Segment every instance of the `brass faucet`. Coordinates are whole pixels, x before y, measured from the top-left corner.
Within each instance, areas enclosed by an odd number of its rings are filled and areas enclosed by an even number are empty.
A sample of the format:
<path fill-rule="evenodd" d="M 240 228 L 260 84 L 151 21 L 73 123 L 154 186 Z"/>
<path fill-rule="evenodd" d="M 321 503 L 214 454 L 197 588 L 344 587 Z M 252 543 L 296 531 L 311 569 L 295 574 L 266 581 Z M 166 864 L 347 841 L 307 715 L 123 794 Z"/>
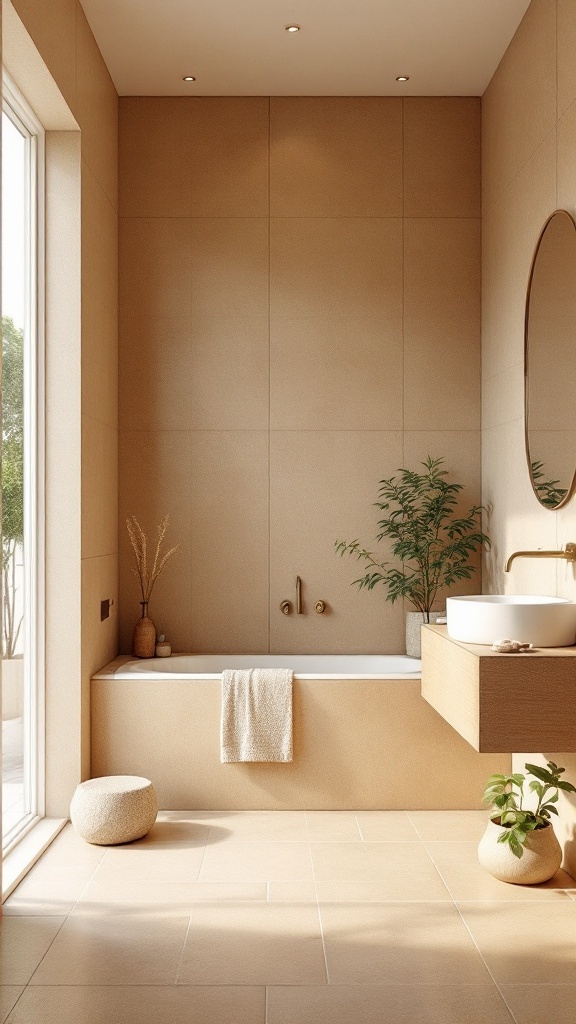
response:
<path fill-rule="evenodd" d="M 560 551 L 554 550 L 518 551 L 513 553 L 506 562 L 504 572 L 508 573 L 514 559 L 519 557 L 530 558 L 545 558 L 564 559 L 570 562 L 576 562 L 576 543 L 567 543 L 565 549 Z"/>

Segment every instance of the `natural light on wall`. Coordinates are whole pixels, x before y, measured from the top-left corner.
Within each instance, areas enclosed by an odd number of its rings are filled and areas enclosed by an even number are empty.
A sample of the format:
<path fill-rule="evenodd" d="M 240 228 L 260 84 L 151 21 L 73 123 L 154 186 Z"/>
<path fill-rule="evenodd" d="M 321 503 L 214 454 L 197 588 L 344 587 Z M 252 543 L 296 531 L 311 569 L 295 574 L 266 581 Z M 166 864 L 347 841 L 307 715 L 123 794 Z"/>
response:
<path fill-rule="evenodd" d="M 2 468 L 2 821 L 3 851 L 7 850 L 43 812 L 43 714 L 44 692 L 43 665 L 43 550 L 44 546 L 43 477 L 43 313 L 42 309 L 44 137 L 41 125 L 6 75 L 3 84 L 2 145 Z"/>

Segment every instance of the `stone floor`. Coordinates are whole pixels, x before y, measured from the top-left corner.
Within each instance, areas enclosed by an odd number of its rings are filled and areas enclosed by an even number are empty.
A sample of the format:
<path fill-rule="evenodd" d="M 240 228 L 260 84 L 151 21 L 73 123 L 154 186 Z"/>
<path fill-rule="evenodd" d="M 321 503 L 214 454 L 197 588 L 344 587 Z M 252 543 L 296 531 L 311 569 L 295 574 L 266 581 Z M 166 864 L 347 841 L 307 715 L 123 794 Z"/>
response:
<path fill-rule="evenodd" d="M 5 904 L 0 930 L 0 1020 L 15 1024 L 320 1024 L 567 1024 L 576 1022 L 576 883 L 562 871 L 545 886 L 526 888 L 499 883 L 477 866 L 476 847 L 486 819 L 484 812 L 164 812 L 146 839 L 123 847 L 101 848 L 84 844 L 68 825 Z"/>

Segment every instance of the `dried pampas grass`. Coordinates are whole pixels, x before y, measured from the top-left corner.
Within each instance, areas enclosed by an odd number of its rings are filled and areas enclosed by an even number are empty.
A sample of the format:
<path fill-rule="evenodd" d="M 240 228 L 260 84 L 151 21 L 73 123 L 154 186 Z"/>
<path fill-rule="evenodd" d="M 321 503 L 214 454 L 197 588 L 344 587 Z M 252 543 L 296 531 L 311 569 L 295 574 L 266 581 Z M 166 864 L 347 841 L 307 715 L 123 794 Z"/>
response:
<path fill-rule="evenodd" d="M 135 516 L 126 519 L 126 524 L 130 540 L 136 558 L 136 567 L 131 570 L 139 580 L 143 601 L 148 603 L 155 583 L 172 554 L 178 549 L 178 545 L 174 546 L 161 556 L 161 548 L 169 523 L 169 517 L 165 516 L 157 528 L 158 537 L 154 559 L 151 571 L 148 570 L 147 557 L 147 537 Z"/>

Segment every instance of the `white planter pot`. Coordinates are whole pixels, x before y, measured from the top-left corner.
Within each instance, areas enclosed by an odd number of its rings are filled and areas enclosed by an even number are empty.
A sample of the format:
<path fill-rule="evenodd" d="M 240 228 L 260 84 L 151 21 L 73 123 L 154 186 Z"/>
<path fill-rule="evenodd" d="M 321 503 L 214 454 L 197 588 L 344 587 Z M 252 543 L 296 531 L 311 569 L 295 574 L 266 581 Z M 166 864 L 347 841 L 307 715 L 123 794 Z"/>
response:
<path fill-rule="evenodd" d="M 553 877 L 560 867 L 562 859 L 561 847 L 551 825 L 531 832 L 527 838 L 522 858 L 515 857 L 507 843 L 498 843 L 498 837 L 504 830 L 501 826 L 490 820 L 478 848 L 478 856 L 481 866 L 499 880 L 510 883 L 528 885 L 541 883 Z"/>
<path fill-rule="evenodd" d="M 409 612 L 406 616 L 406 654 L 410 657 L 420 659 L 421 655 L 421 628 L 426 620 L 423 612 Z M 430 623 L 434 623 L 439 617 L 443 617 L 445 613 L 440 611 L 432 611 L 428 614 Z"/>

